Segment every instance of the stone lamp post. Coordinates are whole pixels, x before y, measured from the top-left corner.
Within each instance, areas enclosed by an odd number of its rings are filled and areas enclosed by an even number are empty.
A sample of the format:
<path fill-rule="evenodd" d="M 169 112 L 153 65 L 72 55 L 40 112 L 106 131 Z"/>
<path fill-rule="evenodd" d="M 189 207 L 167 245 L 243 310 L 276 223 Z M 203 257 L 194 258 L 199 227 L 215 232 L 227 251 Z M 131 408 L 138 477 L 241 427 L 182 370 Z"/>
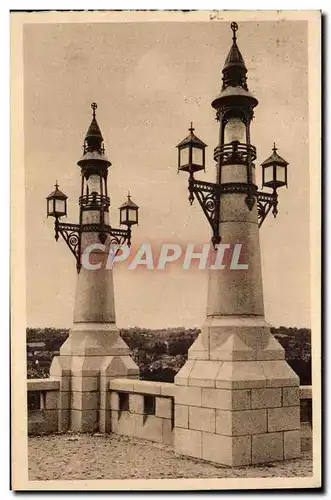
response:
<path fill-rule="evenodd" d="M 130 356 L 129 348 L 120 336 L 116 325 L 113 278 L 112 269 L 101 268 L 92 270 L 82 264 L 84 251 L 89 248 L 89 262 L 99 262 L 103 254 L 102 246 L 131 244 L 131 226 L 138 224 L 138 208 L 129 195 L 127 201 L 120 208 L 120 223 L 126 226 L 126 229 L 115 229 L 109 223 L 109 212 L 110 200 L 107 189 L 108 168 L 112 165 L 105 155 L 103 139 L 96 117 L 96 104 L 92 103 L 93 116 L 85 138 L 82 157 L 78 162 L 81 172 L 81 194 L 79 200 L 79 224 L 63 223 L 60 218 L 67 215 L 67 196 L 60 191 L 57 182 L 54 190 L 47 198 L 47 215 L 55 218 L 55 238 L 63 237 L 76 260 L 77 278 L 73 325 L 66 341 L 61 347 L 59 356 L 54 358 L 50 370 L 50 376 L 60 379 L 59 407 L 59 429 L 63 431 L 70 430 L 80 432 L 109 432 L 111 418 L 107 395 L 107 384 L 110 378 L 119 377 L 139 378 L 139 369 Z"/>
<path fill-rule="evenodd" d="M 178 145 L 179 161 L 178 169 L 189 173 L 189 199 L 191 203 L 197 198 L 212 228 L 212 241 L 217 252 L 218 243 L 243 245 L 246 266 L 236 270 L 228 268 L 209 271 L 209 277 L 206 319 L 201 333 L 189 350 L 187 361 L 175 378 L 176 390 L 175 413 L 175 448 L 177 453 L 191 456 L 226 465 L 246 465 L 294 458 L 300 454 L 300 431 L 299 378 L 285 361 L 284 350 L 272 334 L 264 316 L 259 234 L 259 228 L 270 211 L 276 216 L 278 203 L 277 188 L 287 185 L 287 162 L 278 155 L 275 146 L 272 154 L 263 164 L 263 187 L 271 188 L 272 192 L 259 192 L 255 182 L 255 169 L 256 149 L 251 143 L 250 126 L 257 100 L 247 88 L 247 69 L 237 44 L 237 23 L 232 23 L 233 38 L 231 48 L 225 62 L 221 92 L 212 102 L 219 125 L 219 143 L 214 152 L 216 164 L 216 184 L 194 180 L 194 173 L 205 168 L 204 143 L 194 135 L 192 125 L 188 137 Z"/>

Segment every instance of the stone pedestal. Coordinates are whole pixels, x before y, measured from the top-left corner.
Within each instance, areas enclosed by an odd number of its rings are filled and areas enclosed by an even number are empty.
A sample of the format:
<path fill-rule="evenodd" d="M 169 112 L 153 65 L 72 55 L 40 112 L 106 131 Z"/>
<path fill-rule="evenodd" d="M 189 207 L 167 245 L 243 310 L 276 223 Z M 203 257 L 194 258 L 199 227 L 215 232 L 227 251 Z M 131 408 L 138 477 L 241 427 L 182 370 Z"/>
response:
<path fill-rule="evenodd" d="M 139 378 L 139 369 L 130 356 L 129 348 L 120 336 L 115 321 L 115 313 L 112 269 L 89 270 L 82 267 L 77 277 L 76 294 L 73 326 L 69 333 L 69 337 L 60 349 L 60 356 L 54 357 L 50 370 L 50 375 L 60 381 L 59 431 L 71 430 L 77 432 L 111 432 L 111 418 L 107 386 L 110 379 L 120 377 Z M 82 249 L 86 248 L 87 244 L 99 242 L 97 233 L 89 233 L 82 236 Z M 85 215 L 87 222 L 93 223 L 98 215 L 91 211 Z M 98 262 L 98 257 L 94 254 L 94 262 Z M 93 263 L 93 254 L 90 259 Z"/>
<path fill-rule="evenodd" d="M 189 350 L 187 361 L 175 378 L 176 387 L 175 408 L 175 451 L 180 454 L 187 455 L 230 466 L 249 465 L 297 457 L 300 453 L 300 418 L 299 379 L 284 359 L 284 350 L 271 334 L 268 326 L 261 318 L 233 318 L 207 322 L 201 334 Z"/>
<path fill-rule="evenodd" d="M 189 350 L 187 361 L 175 378 L 175 452 L 229 466 L 249 465 L 293 458 L 300 454 L 300 417 L 299 378 L 285 361 L 284 350 L 272 334 L 264 318 L 263 293 L 261 271 L 258 220 L 256 203 L 250 212 L 245 202 L 246 194 L 230 193 L 222 196 L 220 206 L 220 233 L 224 244 L 242 244 L 244 267 L 232 270 L 228 264 L 225 269 L 209 270 L 209 282 L 206 320 L 201 333 Z M 244 165 L 230 165 L 222 171 L 222 182 L 244 182 L 246 173 Z"/>

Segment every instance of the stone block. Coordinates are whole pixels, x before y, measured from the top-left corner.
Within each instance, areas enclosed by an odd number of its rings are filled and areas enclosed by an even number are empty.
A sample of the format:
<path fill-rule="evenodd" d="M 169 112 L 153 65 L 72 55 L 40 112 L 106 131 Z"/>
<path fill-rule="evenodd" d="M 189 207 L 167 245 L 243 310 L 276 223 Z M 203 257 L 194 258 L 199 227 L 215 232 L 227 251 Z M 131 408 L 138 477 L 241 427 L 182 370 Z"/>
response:
<path fill-rule="evenodd" d="M 135 379 L 121 378 L 117 378 L 109 380 L 109 390 L 122 391 L 134 392 L 134 387 Z"/>
<path fill-rule="evenodd" d="M 272 433 L 266 433 L 252 436 L 252 463 L 257 464 L 283 460 L 283 432 L 274 432 Z"/>
<path fill-rule="evenodd" d="M 139 420 L 139 425 L 136 419 L 135 434 L 133 434 L 137 437 L 142 438 L 156 442 L 162 443 L 163 435 L 162 418 L 155 417 L 154 415 L 149 415 L 145 417 L 141 417 L 141 420 Z"/>
<path fill-rule="evenodd" d="M 98 391 L 99 389 L 99 377 L 92 377 L 88 376 L 84 377 L 80 376 L 72 376 L 71 381 L 71 390 L 75 392 L 91 392 Z"/>
<path fill-rule="evenodd" d="M 58 412 L 58 428 L 59 432 L 65 432 L 69 430 L 70 422 L 70 410 L 68 409 L 59 409 Z"/>
<path fill-rule="evenodd" d="M 283 387 L 282 391 L 283 393 L 282 405 L 285 406 L 296 406 L 300 405 L 300 390 L 298 386 L 296 387 Z"/>
<path fill-rule="evenodd" d="M 57 391 L 46 391 L 45 393 L 44 408 L 47 410 L 57 409 L 58 408 L 59 398 L 59 392 Z"/>
<path fill-rule="evenodd" d="M 285 431 L 284 434 L 284 458 L 285 460 L 299 457 L 301 452 L 300 441 L 300 430 L 294 430 L 292 431 Z"/>
<path fill-rule="evenodd" d="M 113 410 L 119 410 L 119 396 L 118 392 L 114 391 L 111 391 L 110 394 L 110 408 Z"/>
<path fill-rule="evenodd" d="M 27 387 L 28 391 L 58 391 L 60 388 L 60 381 L 52 378 L 47 378 L 49 379 L 28 379 L 27 382 Z"/>
<path fill-rule="evenodd" d="M 161 389 L 162 383 L 158 382 L 146 381 L 138 380 L 134 382 L 134 392 L 136 392 L 144 394 L 157 395 L 161 394 Z"/>
<path fill-rule="evenodd" d="M 218 373 L 216 380 L 216 388 L 231 389 L 246 389 L 266 387 L 266 377 L 259 362 L 255 361 L 230 361 L 232 362 L 225 361 L 222 365 Z"/>
<path fill-rule="evenodd" d="M 232 361 L 241 361 L 245 360 L 247 361 L 256 359 L 256 355 L 255 351 L 248 346 L 234 333 L 232 333 L 219 345 L 215 348 L 211 350 L 210 356 L 212 360 Z"/>
<path fill-rule="evenodd" d="M 189 428 L 191 429 L 204 431 L 212 433 L 215 433 L 215 411 L 214 409 L 195 407 L 189 407 Z"/>
<path fill-rule="evenodd" d="M 179 454 L 193 457 L 198 458 L 202 458 L 202 432 L 194 430 L 175 427 L 175 441 L 174 439 L 175 447 L 175 452 Z"/>
<path fill-rule="evenodd" d="M 162 382 L 161 387 L 161 395 L 164 396 L 174 397 L 175 395 L 176 387 L 174 383 L 168 383 Z"/>
<path fill-rule="evenodd" d="M 178 404 L 190 406 L 201 406 L 201 397 L 202 391 L 201 387 L 195 387 L 177 386 L 175 400 L 175 404 Z"/>
<path fill-rule="evenodd" d="M 125 377 L 129 375 L 135 375 L 139 374 L 139 369 L 136 364 L 130 356 L 125 356 L 115 355 L 113 356 L 105 357 L 102 361 L 100 367 L 100 371 L 102 376 L 111 377 Z"/>
<path fill-rule="evenodd" d="M 111 431 L 111 410 L 101 409 L 100 408 L 99 415 L 99 432 L 102 433 L 110 433 Z"/>
<path fill-rule="evenodd" d="M 291 386 L 295 386 L 299 385 L 299 378 L 293 370 L 287 363 L 285 360 L 279 360 L 275 361 L 260 361 L 261 365 L 266 377 L 267 381 L 267 387 L 276 387 Z"/>
<path fill-rule="evenodd" d="M 58 431 L 58 410 L 56 409 L 45 409 L 44 412 L 44 432 L 49 432 L 49 433 Z"/>
<path fill-rule="evenodd" d="M 187 360 L 185 364 L 182 367 L 177 373 L 174 379 L 176 385 L 182 385 L 187 386 L 188 384 L 189 376 L 194 365 L 195 361 L 193 360 Z"/>
<path fill-rule="evenodd" d="M 99 414 L 98 410 L 84 410 L 84 411 L 76 409 L 72 409 L 70 414 L 71 416 L 71 430 L 75 432 L 95 432 L 98 430 L 98 426 Z"/>
<path fill-rule="evenodd" d="M 254 410 L 240 410 L 236 411 L 216 410 L 216 433 L 222 435 L 235 436 L 251 434 L 255 434 L 267 432 L 267 410 L 263 409 L 258 409 Z"/>
<path fill-rule="evenodd" d="M 173 446 L 174 442 L 174 431 L 172 427 L 171 421 L 168 419 L 162 419 L 162 443 L 166 445 Z"/>
<path fill-rule="evenodd" d="M 188 351 L 188 360 L 208 360 L 209 358 L 209 351 L 207 345 L 204 344 L 203 339 L 201 334 L 200 334 L 190 347 Z"/>
<path fill-rule="evenodd" d="M 99 409 L 102 410 L 110 410 L 110 395 L 109 391 L 103 392 L 105 391 L 100 391 L 99 394 Z"/>
<path fill-rule="evenodd" d="M 166 398 L 156 397 L 156 404 L 155 413 L 156 417 L 160 417 L 170 419 L 172 418 L 172 399 L 170 398 Z"/>
<path fill-rule="evenodd" d="M 202 407 L 222 409 L 227 410 L 232 410 L 251 409 L 251 403 L 250 390 L 248 389 L 238 390 L 222 389 L 206 388 L 202 388 Z"/>
<path fill-rule="evenodd" d="M 282 431 L 291 430 L 300 430 L 300 407 L 298 406 L 296 407 L 287 407 L 268 409 L 268 432 Z"/>
<path fill-rule="evenodd" d="M 263 349 L 258 348 L 257 353 L 257 359 L 266 361 L 271 360 L 278 360 L 285 359 L 285 351 L 284 349 L 277 340 L 271 333 L 268 337 L 268 339 L 267 343 L 263 348 Z"/>
<path fill-rule="evenodd" d="M 188 428 L 188 412 L 189 408 L 188 406 L 176 404 L 175 407 L 175 426 L 178 427 L 184 428 Z"/>
<path fill-rule="evenodd" d="M 84 392 L 71 392 L 71 408 L 77 410 L 99 410 L 99 394 L 96 392 L 92 392 L 88 393 Z"/>
<path fill-rule="evenodd" d="M 202 458 L 206 460 L 224 465 L 231 466 L 249 465 L 251 462 L 251 436 L 239 436 L 231 437 L 208 433 L 203 432 L 202 451 Z"/>
<path fill-rule="evenodd" d="M 207 387 L 215 387 L 215 380 L 222 364 L 223 363 L 219 361 L 215 361 L 207 360 L 209 361 L 196 360 L 190 372 L 189 377 L 189 386 Z"/>
<path fill-rule="evenodd" d="M 64 392 L 60 391 L 58 395 L 58 409 L 68 409 L 70 408 L 71 394 L 68 390 L 68 392 Z"/>
<path fill-rule="evenodd" d="M 111 431 L 114 433 L 133 437 L 136 431 L 135 426 L 136 428 L 136 417 L 140 417 L 140 415 L 133 414 L 127 411 L 116 412 L 118 411 L 112 409 L 111 414 Z"/>
<path fill-rule="evenodd" d="M 143 395 L 137 394 L 129 394 L 129 406 L 130 412 L 138 414 L 144 414 L 144 399 Z"/>
<path fill-rule="evenodd" d="M 300 428 L 300 443 L 301 451 L 311 451 L 312 449 L 312 428 L 309 422 L 303 423 L 301 421 Z M 291 432 L 293 431 L 289 431 L 287 432 Z"/>
<path fill-rule="evenodd" d="M 252 408 L 267 408 L 278 407 L 282 406 L 282 388 L 265 388 L 261 389 L 251 389 L 251 396 Z"/>

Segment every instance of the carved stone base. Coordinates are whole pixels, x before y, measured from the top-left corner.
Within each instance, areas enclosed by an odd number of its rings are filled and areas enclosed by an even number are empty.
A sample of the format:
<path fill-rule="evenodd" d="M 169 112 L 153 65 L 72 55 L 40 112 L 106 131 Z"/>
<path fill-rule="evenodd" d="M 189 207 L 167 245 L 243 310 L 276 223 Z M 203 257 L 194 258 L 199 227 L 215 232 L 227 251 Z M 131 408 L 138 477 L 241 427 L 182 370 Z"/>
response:
<path fill-rule="evenodd" d="M 262 318 L 228 318 L 224 320 L 209 320 L 200 335 L 190 349 L 188 359 L 175 378 L 176 390 L 175 395 L 175 451 L 180 454 L 187 455 L 231 466 L 263 463 L 297 457 L 300 453 L 300 417 L 299 378 L 284 359 L 284 350 L 270 332 L 270 328 Z"/>
<path fill-rule="evenodd" d="M 75 324 L 67 340 L 60 349 L 60 356 L 54 357 L 50 370 L 50 375 L 60 381 L 59 408 L 59 431 L 71 430 L 77 432 L 110 432 L 111 415 L 109 406 L 108 383 L 110 379 L 122 377 L 139 378 L 139 369 L 130 356 L 129 348 L 121 338 L 115 324 Z"/>

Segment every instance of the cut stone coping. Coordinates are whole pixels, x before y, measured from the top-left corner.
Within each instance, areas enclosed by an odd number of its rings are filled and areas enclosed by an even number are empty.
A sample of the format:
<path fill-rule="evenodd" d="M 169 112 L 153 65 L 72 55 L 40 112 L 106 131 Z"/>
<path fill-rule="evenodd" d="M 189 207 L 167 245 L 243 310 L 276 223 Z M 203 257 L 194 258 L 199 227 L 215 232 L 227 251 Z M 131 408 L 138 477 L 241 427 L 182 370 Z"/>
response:
<path fill-rule="evenodd" d="M 49 378 L 45 379 L 28 379 L 27 382 L 27 390 L 30 391 L 55 391 L 59 390 L 60 386 L 60 381 Z"/>
<path fill-rule="evenodd" d="M 308 399 L 312 399 L 312 386 L 306 385 L 302 386 L 300 386 L 300 398 L 301 400 Z"/>
<path fill-rule="evenodd" d="M 149 394 L 159 396 L 163 396 L 174 397 L 175 393 L 175 384 L 172 383 L 148 381 L 132 379 L 113 379 L 109 381 L 109 390 L 124 392 L 128 392 L 142 394 Z"/>

